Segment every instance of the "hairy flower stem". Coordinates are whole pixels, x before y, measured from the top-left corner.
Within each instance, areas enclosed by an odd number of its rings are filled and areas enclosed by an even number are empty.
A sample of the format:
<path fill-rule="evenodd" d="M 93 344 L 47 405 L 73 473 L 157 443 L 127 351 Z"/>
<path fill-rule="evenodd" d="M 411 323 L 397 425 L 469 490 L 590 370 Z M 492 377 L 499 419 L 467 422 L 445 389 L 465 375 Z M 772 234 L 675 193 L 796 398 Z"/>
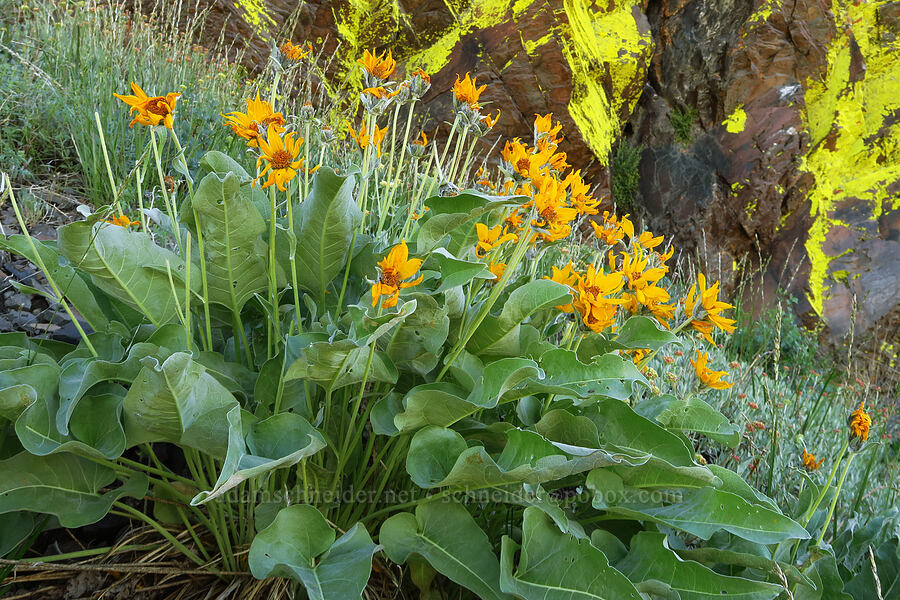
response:
<path fill-rule="evenodd" d="M 101 122 L 99 112 L 95 110 L 94 114 L 97 127 L 99 134 L 100 142 L 105 164 L 106 170 L 109 180 L 113 197 L 113 203 L 119 215 L 123 215 L 122 207 L 119 201 L 118 193 L 118 189 L 115 182 L 107 149 L 104 133 Z"/>
<path fill-rule="evenodd" d="M 271 186 L 269 195 L 270 199 L 270 220 L 269 243 L 269 299 L 272 312 L 272 318 L 268 319 L 269 323 L 267 341 L 267 358 L 272 358 L 277 351 L 273 349 L 276 347 L 275 337 L 280 328 L 277 321 L 278 317 L 276 269 L 276 248 L 275 244 L 276 232 L 276 209 L 277 211 L 275 188 Z"/>
<path fill-rule="evenodd" d="M 298 333 L 302 333 L 303 330 L 300 311 L 299 288 L 296 269 L 295 246 L 291 250 L 289 256 L 289 261 L 291 272 L 293 297 L 294 303 L 296 324 L 298 329 Z M 296 241 L 294 225 L 291 190 L 289 183 L 286 187 L 288 228 L 292 238 Z"/>
<path fill-rule="evenodd" d="M 831 520 L 840 495 L 841 490 L 850 467 L 857 453 L 856 452 L 852 452 L 847 460 L 841 475 L 826 517 L 815 545 L 820 547 L 823 540 L 829 524 Z"/>
<path fill-rule="evenodd" d="M 175 208 L 169 196 L 165 181 L 165 177 L 163 169 L 159 147 L 157 143 L 155 129 L 150 127 L 151 138 L 151 142 L 160 188 L 161 195 L 168 215 L 170 220 L 170 224 L 180 252 L 183 254 L 182 241 L 180 231 L 180 227 Z"/>

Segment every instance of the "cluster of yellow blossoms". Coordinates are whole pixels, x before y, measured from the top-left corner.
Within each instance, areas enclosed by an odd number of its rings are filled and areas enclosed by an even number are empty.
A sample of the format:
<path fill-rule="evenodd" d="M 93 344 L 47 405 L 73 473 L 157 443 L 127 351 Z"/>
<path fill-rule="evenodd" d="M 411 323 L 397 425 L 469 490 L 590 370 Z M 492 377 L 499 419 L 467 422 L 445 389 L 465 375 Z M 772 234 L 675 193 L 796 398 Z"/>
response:
<path fill-rule="evenodd" d="M 112 94 L 130 106 L 130 113 L 138 113 L 128 126 L 132 127 L 136 124 L 149 126 L 163 125 L 172 131 L 174 120 L 173 116 L 180 93 L 169 93 L 165 96 L 148 96 L 139 85 L 132 81 L 131 86 L 134 95 L 126 95 Z"/>

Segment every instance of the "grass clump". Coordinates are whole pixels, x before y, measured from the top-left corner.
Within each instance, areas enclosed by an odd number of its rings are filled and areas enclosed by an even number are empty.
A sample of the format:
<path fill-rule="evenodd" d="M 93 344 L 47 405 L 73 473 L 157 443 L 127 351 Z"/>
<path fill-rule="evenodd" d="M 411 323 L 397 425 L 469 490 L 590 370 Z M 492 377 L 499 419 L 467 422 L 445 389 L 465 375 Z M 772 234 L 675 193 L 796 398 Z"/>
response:
<path fill-rule="evenodd" d="M 622 139 L 618 146 L 613 161 L 612 189 L 614 201 L 618 207 L 627 212 L 633 210 L 635 196 L 639 188 L 640 179 L 639 168 L 643 146 L 633 146 Z"/>
<path fill-rule="evenodd" d="M 672 109 L 669 115 L 669 119 L 670 123 L 673 128 L 676 140 L 680 143 L 685 146 L 689 145 L 691 141 L 693 124 L 699 116 L 699 112 L 696 107 L 688 105 L 683 108 L 676 107 Z"/>

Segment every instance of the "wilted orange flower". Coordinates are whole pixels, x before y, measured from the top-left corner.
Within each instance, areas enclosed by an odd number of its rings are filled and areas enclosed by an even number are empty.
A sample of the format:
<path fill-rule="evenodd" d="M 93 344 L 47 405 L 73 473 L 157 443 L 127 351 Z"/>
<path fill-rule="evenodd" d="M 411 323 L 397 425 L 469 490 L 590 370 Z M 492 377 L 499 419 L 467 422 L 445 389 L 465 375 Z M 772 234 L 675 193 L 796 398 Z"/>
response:
<path fill-rule="evenodd" d="M 861 402 L 859 408 L 852 412 L 848 420 L 848 424 L 850 428 L 850 435 L 851 439 L 858 439 L 863 442 L 867 441 L 872 421 L 871 416 L 866 413 L 863 402 Z"/>
<path fill-rule="evenodd" d="M 280 46 L 280 50 L 283 55 L 290 60 L 297 61 L 301 60 L 311 53 L 313 49 L 312 44 L 308 42 L 304 45 L 294 45 L 291 41 L 287 41 Z"/>
<path fill-rule="evenodd" d="M 817 460 L 815 455 L 809 453 L 803 448 L 801 455 L 801 461 L 804 468 L 811 472 L 819 469 L 824 462 L 824 458 Z"/>
<path fill-rule="evenodd" d="M 734 331 L 735 320 L 721 316 L 721 312 L 734 306 L 718 300 L 719 288 L 718 282 L 707 289 L 705 277 L 702 273 L 698 275 L 699 293 L 697 284 L 693 285 L 685 299 L 685 311 L 688 317 L 692 318 L 691 325 L 707 339 L 710 343 L 714 343 L 711 336 L 713 329 L 717 328 L 729 333 Z M 699 314 L 694 313 L 699 301 L 700 306 Z"/>
<path fill-rule="evenodd" d="M 374 130 L 370 135 L 366 128 L 365 124 L 362 125 L 358 133 L 348 124 L 351 136 L 360 149 L 364 150 L 371 145 L 375 147 L 377 152 L 377 156 L 381 157 L 381 144 L 387 132 L 387 127 L 380 129 L 375 124 Z"/>
<path fill-rule="evenodd" d="M 420 68 L 418 68 L 410 74 L 410 78 L 420 78 L 426 83 L 430 85 L 431 79 L 429 75 Z"/>
<path fill-rule="evenodd" d="M 413 140 L 412 144 L 424 147 L 428 142 L 427 136 L 424 131 L 420 131 L 420 137 Z"/>
<path fill-rule="evenodd" d="M 140 221 L 133 221 L 128 217 L 123 214 L 109 220 L 105 220 L 102 222 L 122 227 L 127 229 L 132 226 L 140 225 Z"/>
<path fill-rule="evenodd" d="M 487 253 L 496 248 L 509 241 L 514 241 L 518 239 L 518 236 L 512 233 L 508 233 L 500 224 L 490 229 L 484 223 L 476 223 L 475 226 L 478 237 L 478 241 L 476 245 L 476 255 L 480 258 L 484 257 Z"/>
<path fill-rule="evenodd" d="M 392 58 L 392 54 L 389 50 L 386 55 L 384 53 L 378 55 L 365 49 L 363 57 L 356 62 L 361 65 L 365 72 L 375 78 L 381 80 L 387 79 L 394 71 L 396 67 L 396 61 Z"/>
<path fill-rule="evenodd" d="M 372 287 L 372 306 L 376 306 L 381 296 L 387 296 L 382 305 L 386 308 L 391 308 L 397 304 L 400 289 L 416 286 L 423 280 L 423 274 L 411 281 L 406 281 L 417 273 L 422 263 L 422 259 L 409 259 L 407 246 L 404 240 L 393 248 L 388 255 L 378 263 L 381 273 L 378 281 Z"/>
<path fill-rule="evenodd" d="M 258 138 L 268 131 L 270 125 L 274 125 L 276 133 L 280 134 L 285 131 L 285 120 L 281 112 L 274 113 L 268 101 L 261 100 L 258 91 L 255 99 L 247 98 L 247 113 L 235 112 L 220 115 L 227 120 L 223 125 L 230 126 L 237 135 L 248 140 L 247 145 L 251 147 L 258 147 Z"/>
<path fill-rule="evenodd" d="M 130 128 L 136 123 L 143 125 L 152 126 L 162 124 L 169 129 L 173 129 L 173 116 L 180 93 L 170 93 L 163 97 L 149 97 L 136 83 L 132 82 L 131 87 L 134 95 L 126 95 L 112 94 L 131 107 L 130 113 L 138 112 L 129 125 Z"/>
<path fill-rule="evenodd" d="M 373 87 L 365 88 L 361 93 L 367 93 L 375 97 L 380 99 L 384 99 L 391 98 L 397 95 L 401 92 L 402 88 L 398 87 L 395 91 L 388 91 L 384 86 L 379 86 L 377 87 Z"/>
<path fill-rule="evenodd" d="M 262 187 L 266 188 L 274 184 L 282 191 L 286 191 L 285 184 L 296 176 L 297 172 L 303 165 L 303 159 L 299 158 L 300 148 L 304 142 L 304 138 L 294 138 L 297 134 L 293 132 L 289 133 L 282 139 L 278 132 L 275 124 L 270 124 L 267 134 L 267 138 L 259 137 L 258 141 L 261 152 L 257 162 L 257 169 L 261 166 L 264 160 L 267 164 L 255 181 L 261 180 L 268 172 L 268 177 Z"/>
<path fill-rule="evenodd" d="M 690 363 L 694 366 L 697 376 L 703 384 L 714 389 L 726 389 L 732 387 L 733 383 L 721 380 L 722 377 L 729 374 L 725 371 L 712 371 L 707 365 L 709 358 L 708 353 L 701 353 L 698 349 L 696 361 L 690 358 Z"/>
<path fill-rule="evenodd" d="M 480 108 L 478 101 L 481 94 L 486 88 L 486 84 L 476 88 L 476 78 L 471 78 L 467 72 L 465 78 L 461 80 L 458 75 L 456 81 L 453 86 L 452 90 L 457 102 L 468 105 L 473 110 L 477 110 Z"/>

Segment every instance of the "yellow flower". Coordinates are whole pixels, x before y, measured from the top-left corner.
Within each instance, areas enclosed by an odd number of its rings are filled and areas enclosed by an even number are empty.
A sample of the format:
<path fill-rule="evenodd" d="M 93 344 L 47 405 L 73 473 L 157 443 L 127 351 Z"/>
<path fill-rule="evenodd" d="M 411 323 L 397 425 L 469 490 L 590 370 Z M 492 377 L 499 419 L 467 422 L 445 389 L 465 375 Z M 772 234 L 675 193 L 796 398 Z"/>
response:
<path fill-rule="evenodd" d="M 655 237 L 653 236 L 652 232 L 646 231 L 640 234 L 635 240 L 639 245 L 648 250 L 652 249 L 661 244 L 664 238 L 662 235 Z"/>
<path fill-rule="evenodd" d="M 275 124 L 270 124 L 267 134 L 267 139 L 260 137 L 258 141 L 261 152 L 257 162 L 258 169 L 265 160 L 267 164 L 255 181 L 260 181 L 268 172 L 268 177 L 262 187 L 268 187 L 274 184 L 282 191 L 286 191 L 285 183 L 294 178 L 303 165 L 303 158 L 298 158 L 300 151 L 300 146 L 305 142 L 303 138 L 295 138 L 296 132 L 289 133 L 283 138 L 279 135 Z"/>
<path fill-rule="evenodd" d="M 719 288 L 718 282 L 707 289 L 705 277 L 702 273 L 698 275 L 699 293 L 697 284 L 693 285 L 684 300 L 687 317 L 692 318 L 691 325 L 707 339 L 710 343 L 714 343 L 711 336 L 712 330 L 716 328 L 729 333 L 734 331 L 735 320 L 721 316 L 721 312 L 734 306 L 718 300 Z M 699 301 L 702 310 L 694 314 Z"/>
<path fill-rule="evenodd" d="M 518 208 L 508 213 L 504 219 L 504 227 L 517 232 L 523 228 L 523 217 Z"/>
<path fill-rule="evenodd" d="M 622 289 L 624 282 L 621 274 L 616 272 L 607 274 L 594 265 L 590 265 L 586 273 L 581 276 L 577 284 L 578 296 L 572 306 L 581 313 L 584 324 L 598 334 L 614 324 L 618 307 L 624 301 L 619 298 L 609 298 L 609 296 L 618 292 Z"/>
<path fill-rule="evenodd" d="M 486 88 L 486 84 L 476 88 L 476 78 L 471 78 L 467 72 L 465 78 L 461 80 L 458 75 L 456 81 L 453 86 L 452 91 L 457 101 L 460 103 L 468 105 L 472 110 L 477 110 L 480 108 L 478 101 L 481 94 Z"/>
<path fill-rule="evenodd" d="M 567 265 L 560 269 L 552 265 L 551 277 L 544 277 L 544 278 L 567 286 L 573 290 L 576 290 L 580 278 L 579 274 L 575 271 L 571 260 Z M 564 305 L 559 305 L 554 308 L 566 313 L 570 313 L 574 310 L 571 303 Z"/>
<path fill-rule="evenodd" d="M 258 140 L 264 132 L 267 132 L 270 125 L 274 125 L 276 133 L 280 134 L 285 131 L 285 120 L 282 114 L 273 112 L 271 105 L 266 101 L 260 99 L 259 91 L 255 99 L 247 98 L 247 113 L 235 112 L 220 115 L 227 120 L 225 126 L 230 126 L 237 135 L 248 140 L 247 145 L 251 147 L 258 147 Z"/>
<path fill-rule="evenodd" d="M 815 455 L 809 453 L 803 448 L 801 455 L 801 461 L 804 468 L 811 472 L 819 469 L 824 462 L 824 458 L 817 460 Z"/>
<path fill-rule="evenodd" d="M 283 55 L 290 60 L 295 61 L 301 60 L 312 52 L 313 48 L 311 43 L 307 42 L 305 46 L 299 45 L 294 45 L 291 41 L 287 41 L 280 46 L 280 50 Z"/>
<path fill-rule="evenodd" d="M 625 235 L 632 237 L 634 233 L 634 226 L 628 218 L 627 214 L 620 219 L 616 214 L 611 215 L 609 211 L 603 211 L 603 225 L 591 220 L 591 225 L 594 230 L 595 237 L 609 246 L 613 246 L 620 241 L 624 239 Z"/>
<path fill-rule="evenodd" d="M 378 263 L 381 273 L 378 281 L 372 287 L 372 306 L 376 306 L 381 296 L 385 296 L 382 306 L 388 308 L 395 306 L 398 300 L 400 289 L 412 287 L 418 285 L 423 279 L 423 274 L 412 281 L 406 281 L 417 273 L 422 263 L 422 259 L 409 259 L 407 246 L 404 240 L 393 248 L 388 255 Z"/>
<path fill-rule="evenodd" d="M 859 408 L 852 412 L 848 420 L 848 424 L 850 428 L 850 435 L 851 439 L 858 439 L 863 442 L 867 441 L 872 421 L 871 416 L 864 411 L 864 402 L 861 402 Z"/>
<path fill-rule="evenodd" d="M 503 275 L 507 266 L 504 262 L 491 262 L 489 266 L 489 270 L 494 276 L 494 281 L 499 280 Z"/>
<path fill-rule="evenodd" d="M 392 98 L 400 93 L 402 88 L 398 87 L 397 89 L 390 93 L 386 88 L 382 86 L 375 87 L 365 88 L 361 93 L 367 93 L 377 98 L 382 99 Z"/>
<path fill-rule="evenodd" d="M 375 124 L 374 130 L 370 135 L 366 128 L 365 124 L 362 125 L 358 133 L 348 124 L 350 135 L 357 144 L 360 149 L 364 150 L 371 145 L 375 147 L 377 152 L 377 156 L 381 157 L 381 144 L 387 132 L 387 127 L 380 129 Z"/>
<path fill-rule="evenodd" d="M 411 142 L 412 144 L 424 147 L 428 144 L 428 140 L 427 136 L 424 131 L 420 131 L 420 137 L 415 139 Z"/>
<path fill-rule="evenodd" d="M 379 80 L 387 79 L 394 71 L 396 67 L 396 62 L 392 57 L 392 53 L 388 51 L 386 57 L 384 53 L 378 55 L 365 49 L 363 58 L 356 60 L 360 64 L 366 73 Z"/>
<path fill-rule="evenodd" d="M 488 129 L 492 129 L 499 119 L 502 112 L 498 109 L 497 115 L 495 117 L 491 117 L 489 114 L 482 117 L 482 121 Z"/>
<path fill-rule="evenodd" d="M 545 230 L 539 235 L 543 240 L 549 242 L 555 241 L 566 237 L 571 229 L 569 224 L 577 217 L 577 210 L 566 205 L 565 188 L 555 177 L 547 175 L 532 179 L 538 186 L 538 190 L 534 197 L 534 203 L 539 217 L 532 224 Z"/>
<path fill-rule="evenodd" d="M 173 129 L 173 116 L 180 93 L 170 93 L 163 97 L 149 97 L 136 83 L 132 82 L 131 87 L 134 95 L 126 95 L 112 94 L 131 107 L 130 113 L 137 112 L 135 117 L 128 126 L 132 128 L 135 123 L 148 126 L 154 126 L 162 124 L 169 129 Z"/>
<path fill-rule="evenodd" d="M 110 220 L 104 220 L 104 222 L 121 227 L 126 228 L 126 229 L 132 226 L 140 225 L 140 221 L 133 221 L 124 214 L 117 217 L 114 217 Z"/>
<path fill-rule="evenodd" d="M 592 197 L 589 193 L 589 187 L 583 180 L 579 171 L 572 171 L 563 181 L 564 186 L 568 187 L 572 205 L 580 215 L 594 215 L 599 213 L 597 208 L 600 202 Z"/>
<path fill-rule="evenodd" d="M 694 366 L 696 373 L 701 382 L 707 386 L 714 389 L 726 389 L 732 387 L 733 383 L 721 380 L 722 377 L 729 374 L 725 371 L 714 371 L 707 367 L 709 357 L 707 353 L 701 353 L 698 349 L 697 354 L 697 360 L 690 359 L 691 364 Z"/>
<path fill-rule="evenodd" d="M 562 136 L 557 137 L 557 134 L 561 131 L 562 127 L 561 123 L 557 121 L 556 125 L 552 127 L 552 114 L 548 114 L 543 116 L 536 114 L 534 124 L 534 133 L 535 141 L 545 137 L 552 143 L 557 145 L 563 140 Z"/>
<path fill-rule="evenodd" d="M 476 223 L 475 226 L 478 237 L 478 241 L 476 245 L 476 256 L 482 258 L 490 251 L 509 241 L 514 241 L 518 239 L 518 236 L 512 233 L 508 233 L 500 224 L 490 229 L 484 223 Z"/>

